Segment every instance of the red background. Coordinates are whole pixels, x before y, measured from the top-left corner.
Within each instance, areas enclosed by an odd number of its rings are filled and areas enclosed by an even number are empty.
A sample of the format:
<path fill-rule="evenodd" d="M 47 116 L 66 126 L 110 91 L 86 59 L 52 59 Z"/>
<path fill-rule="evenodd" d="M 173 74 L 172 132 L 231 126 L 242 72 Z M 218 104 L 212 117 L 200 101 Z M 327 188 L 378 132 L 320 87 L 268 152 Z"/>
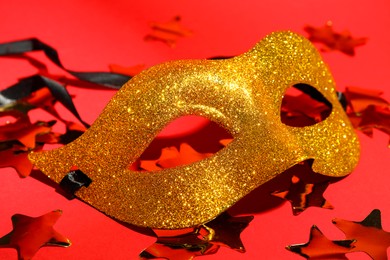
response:
<path fill-rule="evenodd" d="M 390 2 L 386 0 L 355 1 L 349 0 L 314 1 L 310 0 L 216 1 L 143 1 L 79 1 L 75 0 L 61 1 L 8 1 L 0 0 L 0 42 L 36 37 L 56 48 L 64 65 L 72 70 L 107 71 L 110 63 L 126 66 L 141 64 L 149 66 L 173 59 L 185 59 L 204 58 L 220 55 L 235 55 L 246 51 L 269 32 L 277 30 L 290 30 L 304 34 L 303 25 L 323 26 L 328 19 L 332 21 L 336 31 L 350 30 L 355 37 L 368 37 L 370 41 L 364 46 L 356 49 L 356 57 L 350 57 L 339 52 L 324 53 L 323 58 L 330 66 L 340 91 L 349 85 L 384 90 L 386 98 L 390 99 L 389 79 L 390 41 L 388 30 L 390 26 Z M 361 144 L 361 162 L 349 177 L 330 186 L 324 196 L 335 206 L 334 210 L 310 208 L 297 217 L 292 216 L 290 204 L 286 203 L 279 207 L 257 215 L 241 236 L 247 251 L 244 255 L 224 247 L 215 255 L 206 256 L 202 259 L 304 259 L 283 249 L 287 244 L 307 242 L 310 226 L 315 223 L 329 239 L 344 239 L 343 235 L 330 221 L 335 217 L 360 221 L 375 207 L 382 211 L 383 228 L 390 232 L 389 169 L 390 150 L 386 147 L 389 137 L 375 130 L 375 137 L 371 139 L 359 133 Z M 136 259 L 139 252 L 152 243 L 155 239 L 137 233 L 121 225 L 89 206 L 77 200 L 69 201 L 55 192 L 53 188 L 31 177 L 20 179 L 12 168 L 0 169 L 1 184 L 0 189 L 0 237 L 11 230 L 11 216 L 16 213 L 38 216 L 55 209 L 62 209 L 64 213 L 55 226 L 56 230 L 71 239 L 73 244 L 70 248 L 43 247 L 33 259 Z M 160 42 L 144 42 L 143 37 L 150 32 L 149 21 L 167 21 L 177 15 L 181 16 L 183 25 L 193 31 L 193 35 L 179 40 L 175 48 L 171 48 Z M 83 119 L 92 124 L 115 91 L 96 91 L 68 88 L 75 97 L 75 103 Z M 38 72 L 25 61 L 8 58 L 0 58 L 0 89 L 15 83 L 18 79 Z M 16 259 L 16 251 L 12 249 L 0 249 L 0 259 Z M 370 259 L 364 253 L 347 254 L 350 259 Z M 47 62 L 41 52 L 31 55 Z M 53 67 L 50 71 L 60 74 L 65 73 Z"/>

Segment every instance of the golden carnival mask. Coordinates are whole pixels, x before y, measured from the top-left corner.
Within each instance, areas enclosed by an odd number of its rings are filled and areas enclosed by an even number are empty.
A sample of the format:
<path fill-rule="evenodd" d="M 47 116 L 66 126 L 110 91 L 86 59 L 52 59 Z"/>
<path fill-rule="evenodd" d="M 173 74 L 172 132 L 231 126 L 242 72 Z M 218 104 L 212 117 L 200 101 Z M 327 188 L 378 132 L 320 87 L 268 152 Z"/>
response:
<path fill-rule="evenodd" d="M 59 184 L 72 167 L 76 166 L 92 180 L 91 184 L 76 191 L 75 195 L 94 207 L 119 220 L 140 226 L 163 229 L 176 229 L 195 226 L 212 220 L 254 189 L 296 164 L 308 159 L 314 159 L 313 170 L 324 175 L 341 177 L 350 173 L 358 162 L 359 146 L 357 138 L 337 98 L 333 78 L 314 46 L 306 39 L 291 32 L 276 32 L 267 36 L 248 52 L 234 58 L 223 60 L 189 60 L 168 62 L 151 68 L 137 75 L 124 85 L 112 99 L 90 129 L 72 143 L 55 150 L 30 154 L 29 159 L 49 177 Z M 136 161 L 154 138 L 169 122 L 184 115 L 200 115 L 218 123 L 228 130 L 234 138 L 233 142 L 209 158 L 187 165 L 154 172 L 139 172 L 130 170 L 129 165 Z M 332 110 L 329 116 L 323 121 L 311 126 L 297 127 L 288 126 L 281 122 L 280 111 L 283 96 L 289 87 L 298 84 L 310 85 L 320 92 L 331 104 Z"/>

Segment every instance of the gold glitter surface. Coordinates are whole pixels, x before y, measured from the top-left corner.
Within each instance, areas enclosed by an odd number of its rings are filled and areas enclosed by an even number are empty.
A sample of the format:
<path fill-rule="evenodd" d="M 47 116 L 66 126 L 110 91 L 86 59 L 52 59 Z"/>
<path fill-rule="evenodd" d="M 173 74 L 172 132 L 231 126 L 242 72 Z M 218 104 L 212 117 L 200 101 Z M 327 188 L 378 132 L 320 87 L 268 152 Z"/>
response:
<path fill-rule="evenodd" d="M 109 103 L 91 128 L 75 141 L 61 148 L 47 152 L 31 153 L 29 158 L 35 165 L 56 182 L 60 182 L 72 166 L 76 166 L 93 180 L 88 188 L 82 187 L 75 195 L 96 208 L 115 218 L 135 225 L 163 229 L 176 229 L 194 226 L 210 221 L 254 189 L 297 163 L 310 158 L 314 159 L 313 170 L 329 176 L 344 176 L 352 171 L 359 159 L 359 146 L 357 138 L 336 96 L 333 78 L 317 51 L 308 40 L 291 32 L 275 32 L 266 37 L 248 52 L 228 60 L 196 60 L 174 61 L 155 66 L 137 75 L 123 86 Z M 203 116 L 221 124 L 233 135 L 234 141 L 210 158 L 187 165 L 155 172 L 135 172 L 127 169 L 141 154 L 158 133 L 171 121 L 181 116 L 190 114 Z M 288 87 L 298 83 L 312 85 L 331 102 L 333 107 L 331 114 L 327 119 L 315 125 L 303 127 L 290 127 L 281 122 L 280 109 L 283 96 Z"/>

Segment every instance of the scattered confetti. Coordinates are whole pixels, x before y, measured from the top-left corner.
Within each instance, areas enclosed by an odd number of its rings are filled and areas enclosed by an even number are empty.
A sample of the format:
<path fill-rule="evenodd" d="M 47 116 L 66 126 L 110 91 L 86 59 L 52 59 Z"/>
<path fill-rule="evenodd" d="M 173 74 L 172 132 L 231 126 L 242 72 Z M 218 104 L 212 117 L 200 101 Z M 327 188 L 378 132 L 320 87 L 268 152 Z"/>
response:
<path fill-rule="evenodd" d="M 163 23 L 159 22 L 153 22 L 149 24 L 152 30 L 151 34 L 146 35 L 144 39 L 147 41 L 155 40 L 153 41 L 161 41 L 165 43 L 171 47 L 175 47 L 178 39 L 182 37 L 187 37 L 192 34 L 191 30 L 186 28 L 181 25 L 181 16 L 176 16 L 171 20 L 167 22 Z"/>
<path fill-rule="evenodd" d="M 28 159 L 28 152 L 24 150 L 23 151 L 24 147 L 21 147 L 17 145 L 14 145 L 11 149 L 1 150 L 0 151 L 0 168 L 8 167 L 12 167 L 16 170 L 20 177 L 26 177 L 30 174 L 33 167 L 31 163 Z M 39 151 L 41 147 L 35 149 L 35 150 Z"/>
<path fill-rule="evenodd" d="M 203 154 L 196 151 L 189 145 L 186 143 L 181 143 L 178 150 L 175 146 L 167 147 L 162 149 L 160 158 L 156 160 L 140 160 L 140 168 L 144 170 L 149 171 L 161 170 L 167 168 L 172 168 L 177 166 L 186 165 L 203 159 L 212 156 L 212 153 L 207 153 Z"/>
<path fill-rule="evenodd" d="M 327 209 L 333 209 L 333 207 L 327 200 L 323 198 L 323 193 L 329 185 L 329 181 L 322 182 L 316 183 L 306 183 L 296 176 L 293 176 L 291 180 L 291 187 L 287 190 L 279 191 L 272 193 L 272 195 L 287 200 L 291 203 L 294 215 L 297 215 L 304 211 L 307 208 L 313 206 L 322 208 Z"/>
<path fill-rule="evenodd" d="M 286 93 L 282 101 L 281 112 L 281 116 L 282 122 L 290 126 L 299 127 L 313 125 L 324 120 L 328 117 L 332 110 L 328 105 L 323 102 L 316 100 L 309 95 L 304 93 L 298 95 L 294 95 Z"/>
<path fill-rule="evenodd" d="M 7 248 L 15 248 L 18 252 L 18 258 L 21 260 L 30 260 L 40 248 L 44 246 L 56 246 L 67 247 L 71 245 L 71 241 L 53 229 L 54 225 L 62 214 L 62 210 L 55 210 L 39 217 L 31 217 L 19 214 L 13 215 L 12 218 L 13 230 L 9 233 L 1 238 L 0 239 L 0 247 Z"/>
<path fill-rule="evenodd" d="M 240 238 L 240 235 L 253 219 L 255 217 L 251 216 L 233 217 L 228 214 L 229 213 L 224 212 L 218 217 L 214 220 L 204 225 L 209 229 L 213 229 L 213 235 L 210 241 L 213 244 L 230 248 L 239 252 L 244 253 L 245 249 L 243 244 Z"/>
<path fill-rule="evenodd" d="M 222 245 L 223 246 L 244 253 L 245 249 L 239 236 L 252 220 L 253 216 L 234 217 L 225 212 L 212 221 L 195 228 L 184 229 L 180 230 L 154 230 L 157 236 L 157 240 L 153 245 L 142 251 L 140 255 L 141 259 L 148 259 L 163 258 L 173 260 L 192 259 L 196 256 L 207 255 L 216 253 Z"/>
<path fill-rule="evenodd" d="M 303 28 L 309 35 L 309 40 L 313 42 L 318 42 L 324 44 L 325 46 L 323 49 L 324 51 L 337 50 L 342 52 L 350 56 L 355 56 L 355 48 L 362 45 L 366 44 L 368 39 L 364 37 L 360 38 L 354 38 L 349 31 L 345 31 L 340 33 L 333 31 L 333 22 L 329 21 L 322 27 L 315 27 L 307 25 Z"/>
<path fill-rule="evenodd" d="M 381 211 L 375 208 L 363 221 L 359 222 L 345 220 L 337 218 L 332 220 L 333 224 L 345 233 L 347 239 L 338 241 L 330 241 L 324 236 L 316 226 L 313 226 L 311 230 L 309 242 L 305 244 L 299 244 L 287 246 L 287 249 L 306 258 L 315 259 L 347 259 L 345 255 L 347 253 L 360 252 L 366 252 L 373 260 L 387 260 L 387 250 L 390 246 L 390 232 L 387 232 L 382 229 L 381 218 Z"/>
<path fill-rule="evenodd" d="M 374 209 L 362 222 L 357 222 L 340 219 L 337 218 L 332 221 L 337 227 L 345 233 L 347 239 L 351 239 L 356 240 L 354 247 L 351 252 L 356 252 L 361 251 L 367 253 L 372 259 L 377 260 L 383 260 L 387 259 L 387 250 L 390 246 L 390 232 L 387 232 L 382 229 L 381 220 L 381 213 L 379 209 Z"/>
<path fill-rule="evenodd" d="M 376 129 L 385 133 L 390 136 L 390 103 L 381 97 L 382 93 L 381 91 L 371 90 L 361 88 L 353 87 L 347 87 L 345 93 L 345 95 L 348 101 L 349 108 L 348 115 L 353 125 L 356 129 L 361 131 L 368 136 L 373 137 L 373 129 Z M 389 138 L 388 146 L 390 147 L 390 140 Z"/>
<path fill-rule="evenodd" d="M 332 260 L 341 259 L 349 259 L 344 255 L 349 252 L 354 246 L 355 240 L 338 240 L 334 241 L 330 240 L 324 236 L 322 232 L 315 225 L 311 227 L 309 242 L 302 244 L 290 245 L 285 248 L 290 251 L 298 254 L 308 259 L 334 259 Z"/>
<path fill-rule="evenodd" d="M 110 64 L 109 67 L 109 68 L 112 73 L 116 73 L 130 76 L 132 77 L 138 74 L 147 67 L 143 64 L 135 65 L 136 66 L 125 67 L 118 65 L 114 64 Z"/>
<path fill-rule="evenodd" d="M 51 131 L 51 127 L 52 123 L 50 122 L 39 122 L 32 124 L 29 119 L 28 116 L 18 111 L 14 110 L 12 111 L 6 111 L 0 112 L 0 118 L 6 116 L 11 116 L 15 117 L 16 121 L 12 123 L 7 124 L 0 126 L 0 141 L 4 142 L 9 141 L 18 141 L 25 146 L 29 148 L 35 148 L 36 136 L 40 134 L 45 134 Z"/>
<path fill-rule="evenodd" d="M 219 246 L 211 244 L 206 237 L 209 232 L 202 227 L 199 228 L 193 229 L 193 231 L 187 233 L 175 235 L 179 231 L 163 232 L 155 231 L 157 236 L 157 241 L 152 245 L 147 248 L 140 253 L 140 259 L 149 259 L 162 258 L 172 260 L 188 260 L 192 259 L 196 256 L 199 256 L 217 253 Z M 200 234 L 205 232 L 205 236 Z"/>

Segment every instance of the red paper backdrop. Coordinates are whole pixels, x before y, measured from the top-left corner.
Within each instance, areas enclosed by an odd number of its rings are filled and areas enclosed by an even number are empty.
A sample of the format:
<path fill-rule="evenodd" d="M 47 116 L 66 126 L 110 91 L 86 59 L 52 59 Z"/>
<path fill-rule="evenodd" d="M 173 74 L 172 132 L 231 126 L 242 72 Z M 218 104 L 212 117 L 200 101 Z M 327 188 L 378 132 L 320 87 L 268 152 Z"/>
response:
<path fill-rule="evenodd" d="M 390 2 L 386 0 L 355 1 L 349 0 L 314 1 L 310 0 L 282 1 L 267 0 L 259 1 L 178 1 L 79 1 L 75 0 L 61 1 L 9 1 L 1 0 L 0 5 L 0 42 L 36 37 L 57 48 L 63 64 L 72 70 L 107 71 L 110 63 L 126 66 L 141 64 L 148 66 L 175 59 L 205 58 L 220 55 L 235 55 L 246 51 L 269 32 L 277 30 L 290 30 L 304 34 L 302 27 L 306 24 L 321 26 L 330 19 L 338 32 L 348 28 L 355 37 L 370 37 L 367 45 L 357 49 L 355 58 L 337 52 L 324 53 L 323 58 L 330 66 L 340 91 L 346 86 L 358 86 L 386 91 L 386 98 L 390 98 L 389 80 L 390 38 L 388 31 L 390 27 Z M 218 254 L 202 257 L 207 259 L 304 259 L 283 249 L 287 244 L 304 242 L 308 240 L 310 226 L 315 223 L 329 239 L 344 239 L 343 235 L 330 221 L 335 217 L 360 221 L 374 208 L 381 208 L 383 228 L 390 232 L 389 180 L 389 166 L 390 152 L 387 146 L 388 137 L 376 131 L 373 140 L 359 133 L 362 154 L 360 164 L 349 177 L 329 187 L 324 196 L 335 206 L 334 210 L 311 208 L 297 217 L 292 216 L 290 204 L 286 203 L 275 209 L 256 215 L 249 227 L 241 235 L 248 253 L 242 254 L 222 247 Z M 58 231 L 70 238 L 73 244 L 70 248 L 45 247 L 38 251 L 34 259 L 136 259 L 139 252 L 154 242 L 154 238 L 139 234 L 121 225 L 89 206 L 77 200 L 70 201 L 55 192 L 53 188 L 32 178 L 20 179 L 12 168 L 0 169 L 1 184 L 0 189 L 0 237 L 11 230 L 11 217 L 15 212 L 36 217 L 55 209 L 62 209 L 64 213 L 55 226 Z M 167 21 L 177 15 L 181 16 L 183 25 L 193 31 L 193 36 L 179 39 L 176 48 L 171 48 L 160 42 L 145 42 L 142 38 L 151 31 L 147 23 L 154 21 Z M 82 117 L 92 124 L 115 91 L 94 91 L 70 88 L 71 93 L 75 95 L 75 103 Z M 24 61 L 8 58 L 0 58 L 0 89 L 16 82 L 18 78 L 33 75 L 37 71 Z M 0 249 L 0 259 L 17 259 L 15 249 Z M 348 254 L 349 259 L 370 259 L 364 253 Z M 41 52 L 31 55 L 47 62 Z M 53 67 L 50 71 L 60 74 L 64 72 Z"/>

